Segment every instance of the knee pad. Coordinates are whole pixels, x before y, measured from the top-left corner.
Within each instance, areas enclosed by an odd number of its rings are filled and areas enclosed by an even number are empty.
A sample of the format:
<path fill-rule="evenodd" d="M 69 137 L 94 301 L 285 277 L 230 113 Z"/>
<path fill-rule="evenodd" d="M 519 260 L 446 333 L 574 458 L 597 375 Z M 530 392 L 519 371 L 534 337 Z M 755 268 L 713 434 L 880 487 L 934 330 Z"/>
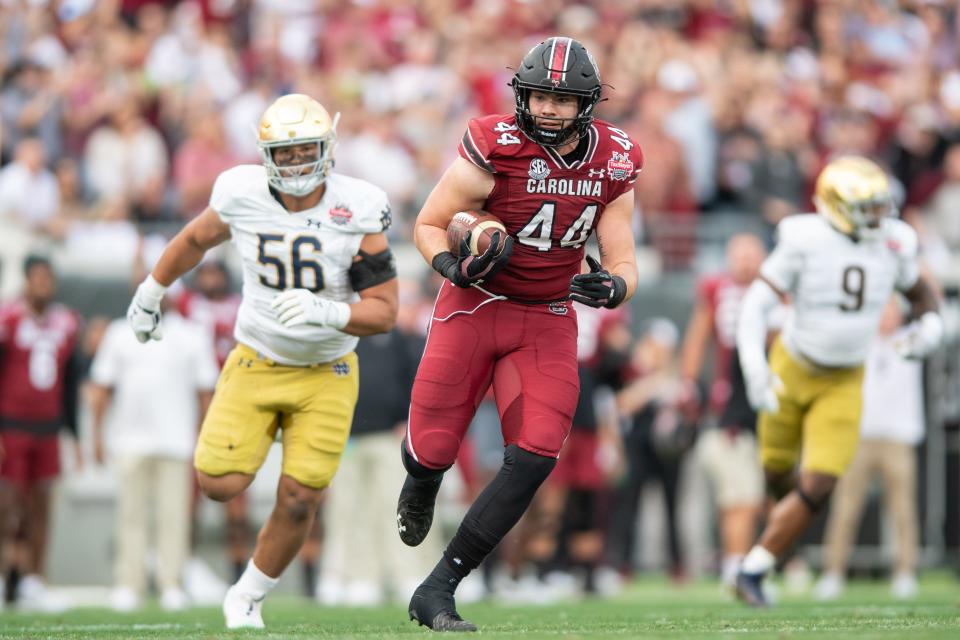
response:
<path fill-rule="evenodd" d="M 451 465 L 438 469 L 434 469 L 426 466 L 414 459 L 407 446 L 407 441 L 405 437 L 401 444 L 401 456 L 404 467 L 411 477 L 417 480 L 424 480 L 434 478 L 443 474 Z"/>

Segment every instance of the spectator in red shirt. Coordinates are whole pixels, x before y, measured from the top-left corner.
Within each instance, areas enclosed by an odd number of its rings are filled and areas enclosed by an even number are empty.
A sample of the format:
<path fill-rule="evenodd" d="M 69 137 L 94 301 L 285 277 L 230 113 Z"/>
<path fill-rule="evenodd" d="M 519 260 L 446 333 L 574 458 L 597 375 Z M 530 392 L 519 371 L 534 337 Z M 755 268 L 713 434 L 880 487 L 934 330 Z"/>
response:
<path fill-rule="evenodd" d="M 176 150 L 173 160 L 173 176 L 180 200 L 179 210 L 182 216 L 189 219 L 204 209 L 208 203 L 213 184 L 217 176 L 227 169 L 239 164 L 240 160 L 235 156 L 227 141 L 223 125 L 221 113 L 210 104 L 206 104 L 193 107 L 193 116 L 187 120 L 188 137 Z"/>

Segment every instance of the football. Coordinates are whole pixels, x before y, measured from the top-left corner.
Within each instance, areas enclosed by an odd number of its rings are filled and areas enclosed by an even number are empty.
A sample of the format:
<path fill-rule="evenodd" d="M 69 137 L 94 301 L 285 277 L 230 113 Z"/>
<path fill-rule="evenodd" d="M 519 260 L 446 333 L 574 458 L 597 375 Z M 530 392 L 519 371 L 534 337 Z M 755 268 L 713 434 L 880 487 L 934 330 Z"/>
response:
<path fill-rule="evenodd" d="M 465 238 L 470 251 L 473 255 L 481 255 L 488 249 L 495 233 L 500 232 L 500 241 L 501 247 L 507 236 L 506 228 L 498 217 L 481 210 L 463 211 L 455 214 L 447 228 L 447 238 L 449 250 L 459 258 L 462 242 Z"/>

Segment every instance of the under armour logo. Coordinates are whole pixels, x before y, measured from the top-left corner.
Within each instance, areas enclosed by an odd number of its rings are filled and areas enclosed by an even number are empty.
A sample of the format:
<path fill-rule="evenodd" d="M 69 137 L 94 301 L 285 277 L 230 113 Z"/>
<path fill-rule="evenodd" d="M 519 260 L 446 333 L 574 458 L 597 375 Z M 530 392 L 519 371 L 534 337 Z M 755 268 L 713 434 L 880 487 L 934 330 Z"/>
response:
<path fill-rule="evenodd" d="M 253 363 L 253 359 L 245 358 L 241 357 L 238 362 L 238 366 L 242 367 L 251 368 Z"/>
<path fill-rule="evenodd" d="M 305 221 L 307 226 L 310 227 L 321 228 L 321 221 L 310 218 L 307 218 Z"/>
<path fill-rule="evenodd" d="M 404 533 L 406 531 L 406 527 L 402 522 L 402 518 L 400 514 L 398 514 L 397 517 L 397 523 L 398 529 L 400 533 Z"/>
<path fill-rule="evenodd" d="M 453 557 L 453 562 L 458 565 L 462 565 L 463 564 L 461 559 L 457 557 L 455 557 L 454 559 Z"/>
<path fill-rule="evenodd" d="M 588 174 L 590 178 L 596 178 L 603 179 L 605 174 L 605 169 L 599 169 L 599 170 L 590 168 Z"/>
<path fill-rule="evenodd" d="M 345 376 L 349 374 L 350 370 L 349 365 L 345 362 L 338 362 L 333 364 L 332 368 L 334 373 L 338 376 Z"/>
<path fill-rule="evenodd" d="M 265 599 L 265 595 L 258 597 L 251 597 L 251 599 L 246 615 L 250 615 L 254 612 L 255 605 L 261 602 Z"/>

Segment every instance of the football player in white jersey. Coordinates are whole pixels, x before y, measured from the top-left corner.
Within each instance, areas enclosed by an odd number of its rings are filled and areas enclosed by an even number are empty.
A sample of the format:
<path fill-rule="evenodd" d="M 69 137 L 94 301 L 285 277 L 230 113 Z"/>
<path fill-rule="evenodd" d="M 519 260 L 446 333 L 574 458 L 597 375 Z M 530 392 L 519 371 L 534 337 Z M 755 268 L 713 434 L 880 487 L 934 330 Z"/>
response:
<path fill-rule="evenodd" d="M 737 345 L 750 403 L 759 411 L 758 435 L 768 491 L 778 500 L 757 543 L 744 558 L 737 579 L 737 595 L 751 606 L 766 606 L 761 581 L 806 528 L 830 494 L 854 455 L 859 435 L 863 363 L 886 302 L 895 289 L 910 303 L 914 321 L 902 337 L 899 349 L 903 357 L 923 358 L 937 347 L 944 331 L 934 290 L 918 274 L 916 234 L 910 226 L 894 217 L 896 211 L 888 178 L 880 167 L 863 157 L 845 156 L 828 163 L 817 179 L 814 199 L 818 214 L 787 217 L 778 225 L 778 243 L 744 298 L 738 329 Z M 765 347 L 768 327 L 765 314 L 786 299 L 793 307 L 781 334 L 772 344 L 768 363 Z"/>
<path fill-rule="evenodd" d="M 228 590 L 223 607 L 227 628 L 262 627 L 261 602 L 302 545 L 315 515 L 322 491 L 334 475 L 347 440 L 358 393 L 358 370 L 354 349 L 359 336 L 386 332 L 393 326 L 397 313 L 396 269 L 384 232 L 391 221 L 385 192 L 367 182 L 332 173 L 336 123 L 319 103 L 302 94 L 279 97 L 264 113 L 257 133 L 264 164 L 238 166 L 221 173 L 213 188 L 209 206 L 169 243 L 153 270 L 137 290 L 128 311 L 129 322 L 140 342 L 161 338 L 160 303 L 168 285 L 198 264 L 206 251 L 230 238 L 241 255 L 243 266 L 242 302 L 234 331 L 238 344 L 225 363 L 199 436 L 194 460 L 200 487 L 210 498 L 224 502 L 241 493 L 252 481 L 280 429 L 284 455 L 275 508 L 260 532 L 252 559 L 238 581 Z"/>

